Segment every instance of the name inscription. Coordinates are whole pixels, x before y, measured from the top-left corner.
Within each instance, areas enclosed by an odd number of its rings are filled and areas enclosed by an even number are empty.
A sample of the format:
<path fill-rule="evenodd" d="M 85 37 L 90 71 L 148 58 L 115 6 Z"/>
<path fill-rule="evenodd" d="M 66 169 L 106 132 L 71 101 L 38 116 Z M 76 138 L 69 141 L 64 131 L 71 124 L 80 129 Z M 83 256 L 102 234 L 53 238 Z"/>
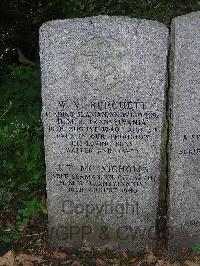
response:
<path fill-rule="evenodd" d="M 67 187 L 69 192 L 92 192 L 97 193 L 106 192 L 111 193 L 115 192 L 132 193 L 137 193 L 140 188 L 145 188 L 151 184 L 156 180 L 156 176 L 150 175 L 148 168 L 143 166 L 137 165 L 113 165 L 109 164 L 101 165 L 80 165 L 79 167 L 71 164 L 67 164 L 65 165 L 58 165 L 56 171 L 49 174 L 49 180 L 53 183 L 53 187 L 56 186 L 63 187 Z"/>
<path fill-rule="evenodd" d="M 139 152 L 139 146 L 135 144 L 141 141 L 150 142 L 157 137 L 158 131 L 157 123 L 161 114 L 148 108 L 146 103 L 142 101 L 134 101 L 127 99 L 120 101 L 94 101 L 86 102 L 79 100 L 73 101 L 58 101 L 55 112 L 50 111 L 46 111 L 45 115 L 51 117 L 51 122 L 48 126 L 48 132 L 58 139 L 65 139 L 65 152 L 71 154 L 105 153 L 110 154 L 114 152 L 117 153 L 129 153 L 138 154 Z"/>

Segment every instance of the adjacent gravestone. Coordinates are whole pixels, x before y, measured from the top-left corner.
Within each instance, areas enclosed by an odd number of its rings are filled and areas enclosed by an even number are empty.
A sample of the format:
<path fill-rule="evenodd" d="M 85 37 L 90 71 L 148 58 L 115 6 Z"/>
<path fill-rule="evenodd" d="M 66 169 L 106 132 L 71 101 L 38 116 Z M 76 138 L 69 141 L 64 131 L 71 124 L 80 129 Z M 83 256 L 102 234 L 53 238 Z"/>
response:
<path fill-rule="evenodd" d="M 171 233 L 170 242 L 170 247 L 190 247 L 194 244 L 200 242 L 200 12 L 198 12 L 175 18 L 172 23 L 172 32 L 171 83 L 171 95 L 170 99 L 171 119 L 170 150 L 170 178 L 169 225 Z"/>
<path fill-rule="evenodd" d="M 162 138 L 164 128 L 165 112 L 166 67 L 168 44 L 168 29 L 162 24 L 150 21 L 133 19 L 124 17 L 111 17 L 101 16 L 97 17 L 53 21 L 45 23 L 40 30 L 40 51 L 42 75 L 43 118 L 44 128 L 49 225 L 49 233 L 50 245 L 54 247 L 79 247 L 86 242 L 95 247 L 125 248 L 139 250 L 155 242 L 154 230 L 156 215 L 159 185 L 159 179 L 161 175 L 161 154 L 165 147 L 165 142 Z"/>

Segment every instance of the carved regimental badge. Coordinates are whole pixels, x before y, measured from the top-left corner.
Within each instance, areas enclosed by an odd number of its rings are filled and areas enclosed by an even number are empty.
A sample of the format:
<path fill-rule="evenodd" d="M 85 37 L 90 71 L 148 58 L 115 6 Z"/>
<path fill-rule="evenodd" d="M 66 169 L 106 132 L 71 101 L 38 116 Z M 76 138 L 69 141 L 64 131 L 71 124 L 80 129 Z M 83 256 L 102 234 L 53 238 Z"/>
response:
<path fill-rule="evenodd" d="M 86 42 L 81 46 L 76 55 L 75 60 L 75 72 L 79 80 L 83 85 L 87 87 L 89 86 L 93 89 L 102 90 L 114 88 L 122 86 L 129 79 L 131 71 L 131 65 L 130 56 L 127 50 L 124 45 L 113 39 L 109 38 L 96 37 Z"/>

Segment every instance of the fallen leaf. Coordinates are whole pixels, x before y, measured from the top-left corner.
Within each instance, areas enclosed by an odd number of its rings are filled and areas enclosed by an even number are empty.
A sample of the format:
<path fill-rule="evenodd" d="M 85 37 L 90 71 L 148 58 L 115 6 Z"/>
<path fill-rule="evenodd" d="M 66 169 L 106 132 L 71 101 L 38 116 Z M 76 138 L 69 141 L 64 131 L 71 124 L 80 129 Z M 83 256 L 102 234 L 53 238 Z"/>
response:
<path fill-rule="evenodd" d="M 99 258 L 97 258 L 96 261 L 96 266 L 105 266 L 106 265 L 106 261 L 103 260 Z"/>
<path fill-rule="evenodd" d="M 25 232 L 27 230 L 27 226 L 23 225 L 19 225 L 18 228 L 19 231 L 21 232 Z"/>
<path fill-rule="evenodd" d="M 184 262 L 184 265 L 187 266 L 199 266 L 199 263 L 192 262 L 188 260 Z"/>
<path fill-rule="evenodd" d="M 60 265 L 69 265 L 70 262 L 71 264 L 72 260 L 68 260 L 66 261 L 60 262 Z"/>
<path fill-rule="evenodd" d="M 81 246 L 81 251 L 90 253 L 91 251 L 92 253 L 92 250 L 90 246 L 83 246 L 82 248 Z"/>
<path fill-rule="evenodd" d="M 24 261 L 23 264 L 23 266 L 35 266 L 35 263 L 31 261 Z M 38 263 L 37 264 L 38 266 Z"/>
<path fill-rule="evenodd" d="M 165 260 L 158 260 L 155 266 L 166 266 L 171 265 L 169 263 L 164 261 Z"/>
<path fill-rule="evenodd" d="M 200 257 L 196 256 L 195 257 L 194 260 L 195 258 L 195 263 L 199 263 L 200 266 Z"/>
<path fill-rule="evenodd" d="M 119 250 L 117 254 L 119 257 L 123 257 L 127 259 L 128 257 L 125 251 L 123 250 Z"/>
<path fill-rule="evenodd" d="M 153 253 L 153 252 L 149 250 L 147 255 L 145 255 L 144 262 L 148 264 L 150 264 L 155 263 L 157 259 L 156 258 L 156 257 Z"/>
<path fill-rule="evenodd" d="M 158 260 L 155 266 L 180 266 L 180 263 L 176 262 L 178 263 L 170 263 L 169 261 L 159 260 Z"/>
<path fill-rule="evenodd" d="M 141 263 L 141 261 L 137 258 L 132 258 L 132 259 L 128 261 L 128 265 L 132 265 L 130 266 L 135 265 L 133 266 L 137 265 L 140 265 Z"/>
<path fill-rule="evenodd" d="M 44 261 L 40 255 L 39 257 L 37 256 L 30 255 L 24 254 L 23 253 L 21 254 L 17 256 L 16 255 L 16 259 L 18 262 L 23 264 L 23 266 L 27 266 L 31 265 L 30 266 L 34 265 L 33 261 L 34 262 L 40 263 Z"/>
<path fill-rule="evenodd" d="M 119 261 L 120 260 L 114 259 L 107 259 L 107 263 L 108 261 L 109 265 L 116 266 L 120 266 L 121 265 Z"/>
<path fill-rule="evenodd" d="M 16 262 L 14 254 L 12 251 L 8 251 L 4 256 L 0 257 L 0 266 L 17 266 L 17 262 Z"/>
<path fill-rule="evenodd" d="M 56 259 L 63 260 L 67 258 L 68 257 L 66 253 L 54 251 L 51 255 L 51 257 L 55 258 Z"/>
<path fill-rule="evenodd" d="M 166 263 L 162 260 L 158 260 L 155 266 L 164 266 L 165 264 Z"/>
<path fill-rule="evenodd" d="M 75 261 L 70 265 L 73 266 L 81 266 L 80 262 L 76 260 L 77 261 Z"/>

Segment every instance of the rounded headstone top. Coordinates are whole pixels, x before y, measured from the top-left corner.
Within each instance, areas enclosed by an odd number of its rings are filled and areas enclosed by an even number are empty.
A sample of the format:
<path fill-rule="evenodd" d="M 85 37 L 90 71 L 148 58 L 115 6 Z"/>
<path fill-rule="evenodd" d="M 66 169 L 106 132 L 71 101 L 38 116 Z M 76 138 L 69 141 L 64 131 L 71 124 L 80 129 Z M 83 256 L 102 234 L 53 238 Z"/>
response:
<path fill-rule="evenodd" d="M 139 24 L 143 23 L 151 25 L 155 27 L 163 28 L 167 29 L 166 25 L 157 21 L 146 20 L 144 19 L 139 19 L 131 17 L 125 16 L 112 16 L 104 15 L 101 15 L 97 16 L 80 18 L 60 19 L 48 21 L 42 24 L 41 28 L 40 26 L 40 31 L 47 28 L 56 28 L 64 26 L 68 24 L 81 23 L 87 23 L 91 24 L 101 22 L 105 22 L 107 23 L 112 22 L 116 22 L 114 23 L 120 22 L 135 23 L 139 25 Z"/>

